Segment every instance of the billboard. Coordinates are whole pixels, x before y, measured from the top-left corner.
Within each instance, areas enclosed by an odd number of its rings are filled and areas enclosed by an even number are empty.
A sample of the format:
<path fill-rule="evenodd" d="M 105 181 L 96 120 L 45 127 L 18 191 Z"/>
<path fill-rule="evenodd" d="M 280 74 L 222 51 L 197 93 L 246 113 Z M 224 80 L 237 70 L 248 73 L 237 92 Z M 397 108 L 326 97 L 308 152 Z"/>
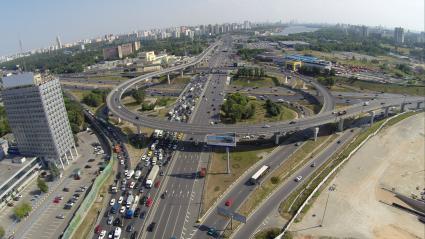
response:
<path fill-rule="evenodd" d="M 222 215 L 230 218 L 234 220 L 238 221 L 242 223 L 246 223 L 246 217 L 242 215 L 235 212 L 234 212 L 222 207 L 217 207 L 217 213 L 221 214 Z"/>
<path fill-rule="evenodd" d="M 210 134 L 206 135 L 206 140 L 205 140 L 208 145 L 220 146 L 235 147 L 236 145 L 236 134 L 234 133 L 227 133 L 225 134 Z"/>

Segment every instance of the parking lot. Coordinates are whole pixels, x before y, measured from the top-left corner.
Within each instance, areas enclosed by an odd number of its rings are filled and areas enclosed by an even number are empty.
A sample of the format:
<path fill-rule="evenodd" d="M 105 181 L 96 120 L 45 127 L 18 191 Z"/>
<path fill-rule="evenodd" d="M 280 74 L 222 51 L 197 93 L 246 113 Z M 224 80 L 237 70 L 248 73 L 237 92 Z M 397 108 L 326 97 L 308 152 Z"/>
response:
<path fill-rule="evenodd" d="M 15 238 L 58 238 L 67 225 L 73 214 L 83 199 L 87 189 L 96 175 L 100 165 L 103 161 L 102 151 L 99 149 L 97 155 L 92 144 L 99 144 L 96 135 L 88 132 L 82 132 L 78 134 L 79 142 L 78 150 L 79 156 L 75 161 L 72 161 L 60 179 L 52 182 L 48 182 L 49 188 L 49 192 L 45 194 L 40 194 L 37 188 L 35 181 L 22 192 L 22 197 L 19 201 L 27 201 L 32 203 L 33 210 L 27 218 L 16 224 L 12 229 L 16 231 Z M 2 213 L 12 220 L 13 216 L 13 210 L 11 207 L 8 212 Z M 79 180 L 75 180 L 74 173 L 79 169 L 81 176 Z M 65 209 L 66 203 L 69 203 L 69 209 Z M 40 195 L 39 197 L 32 195 Z M 80 188 L 85 186 L 85 189 Z"/>

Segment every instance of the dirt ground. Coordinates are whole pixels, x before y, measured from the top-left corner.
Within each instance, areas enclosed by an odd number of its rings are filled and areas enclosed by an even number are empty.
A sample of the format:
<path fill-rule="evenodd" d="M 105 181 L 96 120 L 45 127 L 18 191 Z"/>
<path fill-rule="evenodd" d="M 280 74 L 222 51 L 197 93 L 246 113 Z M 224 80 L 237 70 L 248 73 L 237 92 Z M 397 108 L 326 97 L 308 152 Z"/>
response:
<path fill-rule="evenodd" d="M 294 238 L 318 238 L 322 237 L 343 238 L 372 238 L 383 239 L 421 238 L 425 238 L 425 226 L 414 216 L 379 201 L 389 201 L 389 197 L 381 188 L 394 188 L 398 192 L 409 196 L 413 193 L 419 195 L 420 191 L 415 188 L 423 189 L 425 185 L 424 178 L 425 154 L 424 135 L 425 114 L 421 113 L 411 117 L 381 132 L 361 148 L 346 164 L 330 184 L 336 186 L 334 191 L 323 191 L 312 207 L 300 222 L 293 225 L 289 230 L 294 233 Z"/>

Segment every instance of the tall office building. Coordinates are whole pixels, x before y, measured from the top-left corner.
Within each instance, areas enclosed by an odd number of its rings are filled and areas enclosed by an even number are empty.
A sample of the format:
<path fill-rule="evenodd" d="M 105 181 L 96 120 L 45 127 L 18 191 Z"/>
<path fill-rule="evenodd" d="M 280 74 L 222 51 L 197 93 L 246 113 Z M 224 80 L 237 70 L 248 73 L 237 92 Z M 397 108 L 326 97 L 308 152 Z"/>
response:
<path fill-rule="evenodd" d="M 404 29 L 400 27 L 396 27 L 394 30 L 394 37 L 395 43 L 401 44 L 399 43 L 404 43 Z"/>
<path fill-rule="evenodd" d="M 58 168 L 63 168 L 78 155 L 65 107 L 60 84 L 58 79 L 50 75 L 42 75 L 27 72 L 9 76 L 3 78 L 3 89 L 2 96 L 9 123 L 17 143 L 19 151 L 22 155 L 33 156 L 39 157 L 46 162 L 54 163 Z"/>
<path fill-rule="evenodd" d="M 62 44 L 59 36 L 57 36 L 56 39 L 58 49 L 61 49 L 62 48 Z"/>

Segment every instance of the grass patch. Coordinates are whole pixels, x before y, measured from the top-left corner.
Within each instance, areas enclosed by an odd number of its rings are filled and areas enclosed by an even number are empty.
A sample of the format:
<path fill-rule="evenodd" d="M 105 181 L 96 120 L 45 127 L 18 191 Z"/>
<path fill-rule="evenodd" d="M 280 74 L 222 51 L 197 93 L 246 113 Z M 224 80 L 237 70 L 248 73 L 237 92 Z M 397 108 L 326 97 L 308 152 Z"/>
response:
<path fill-rule="evenodd" d="M 344 78 L 339 77 L 337 80 L 338 83 L 347 84 L 351 86 L 359 88 L 361 90 L 365 90 L 363 89 L 379 92 L 391 93 L 412 95 L 425 96 L 425 88 L 424 86 L 420 86 L 392 84 L 388 83 L 386 84 L 382 83 L 378 83 L 366 81 L 358 80 L 352 80 Z"/>
<path fill-rule="evenodd" d="M 269 153 L 276 147 L 271 144 L 266 144 L 264 145 L 244 145 L 238 146 L 237 151 L 230 151 L 230 158 L 231 174 L 227 175 L 227 153 L 223 150 L 218 149 L 210 155 L 210 163 L 206 179 L 202 209 L 202 214 L 206 212 L 208 209 L 226 189 L 250 167 Z"/>
<path fill-rule="evenodd" d="M 267 113 L 265 108 L 264 106 L 265 102 L 251 100 L 250 103 L 255 105 L 255 111 L 254 115 L 250 118 L 248 119 L 242 120 L 237 124 L 254 124 L 267 122 L 286 121 L 294 119 L 297 117 L 297 113 L 293 110 L 281 104 L 278 105 L 281 107 L 281 113 L 277 116 L 271 117 L 267 117 Z"/>
<path fill-rule="evenodd" d="M 254 239 L 273 239 L 281 233 L 281 229 L 279 228 L 272 228 L 270 229 L 266 229 L 259 232 L 254 236 Z"/>
<path fill-rule="evenodd" d="M 271 87 L 276 86 L 276 85 L 278 82 L 276 78 L 274 77 L 264 76 L 266 77 L 252 78 L 240 77 L 236 78 L 232 78 L 231 83 L 229 84 L 243 87 Z"/>

